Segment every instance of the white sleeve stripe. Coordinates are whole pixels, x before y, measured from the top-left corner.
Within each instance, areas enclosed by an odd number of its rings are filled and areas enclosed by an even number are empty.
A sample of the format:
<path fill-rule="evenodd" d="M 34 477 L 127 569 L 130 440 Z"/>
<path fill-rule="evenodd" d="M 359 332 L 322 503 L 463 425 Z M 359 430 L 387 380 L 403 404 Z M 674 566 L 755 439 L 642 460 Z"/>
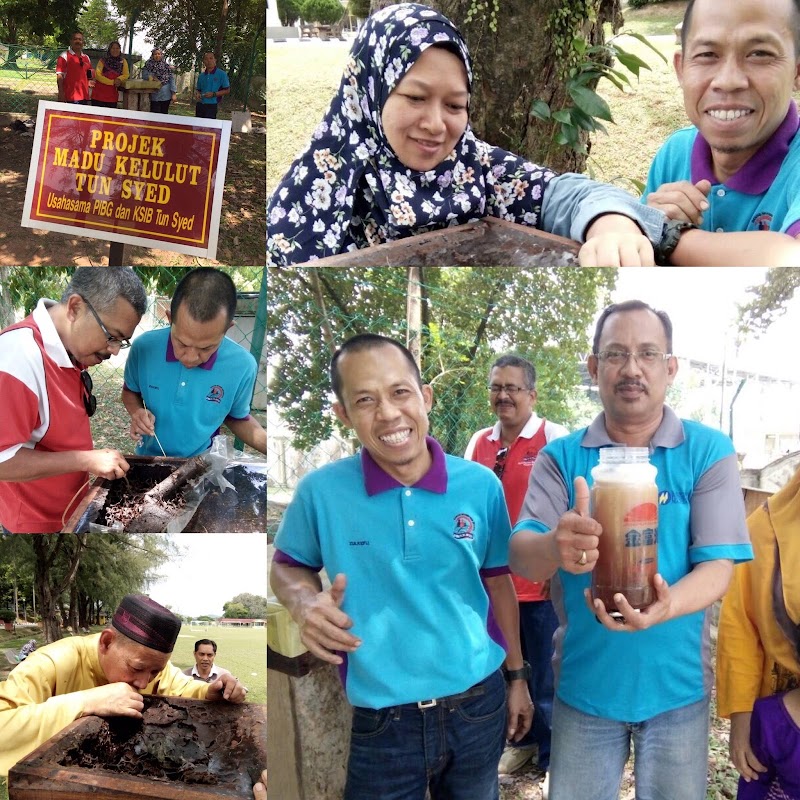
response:
<path fill-rule="evenodd" d="M 20 381 L 37 397 L 40 425 L 33 430 L 30 441 L 35 444 L 45 436 L 49 427 L 49 399 L 43 357 L 30 328 L 19 328 L 0 335 L 0 372 L 5 372 Z"/>

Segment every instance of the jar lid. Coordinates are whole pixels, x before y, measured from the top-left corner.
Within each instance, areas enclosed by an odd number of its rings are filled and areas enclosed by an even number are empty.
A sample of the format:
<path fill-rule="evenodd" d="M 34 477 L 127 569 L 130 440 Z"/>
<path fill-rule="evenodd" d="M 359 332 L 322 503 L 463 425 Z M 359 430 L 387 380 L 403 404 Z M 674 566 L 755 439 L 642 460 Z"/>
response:
<path fill-rule="evenodd" d="M 602 447 L 599 452 L 600 460 L 600 464 L 618 465 L 619 464 L 638 464 L 649 463 L 649 449 L 645 447 L 612 446 L 612 447 Z"/>

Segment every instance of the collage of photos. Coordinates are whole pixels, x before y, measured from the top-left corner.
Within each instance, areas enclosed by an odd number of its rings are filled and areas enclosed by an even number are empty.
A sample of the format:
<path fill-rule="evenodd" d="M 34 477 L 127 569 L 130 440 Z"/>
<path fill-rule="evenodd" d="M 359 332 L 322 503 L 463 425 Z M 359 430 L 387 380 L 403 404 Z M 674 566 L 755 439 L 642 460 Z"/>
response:
<path fill-rule="evenodd" d="M 105 798 L 266 798 L 267 609 L 266 458 L 266 272 L 264 267 L 98 267 L 0 267 L 0 653 L 0 797 L 14 799 L 89 795 Z"/>

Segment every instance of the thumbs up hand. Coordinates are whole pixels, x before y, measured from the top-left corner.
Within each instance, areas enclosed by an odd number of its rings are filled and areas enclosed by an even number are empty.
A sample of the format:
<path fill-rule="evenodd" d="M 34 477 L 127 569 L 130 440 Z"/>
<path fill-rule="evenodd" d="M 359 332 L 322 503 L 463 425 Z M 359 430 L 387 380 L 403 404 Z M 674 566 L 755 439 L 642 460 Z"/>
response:
<path fill-rule="evenodd" d="M 553 540 L 556 551 L 555 557 L 562 569 L 573 574 L 581 574 L 591 571 L 599 556 L 598 545 L 602 529 L 599 523 L 591 518 L 589 508 L 590 495 L 588 486 L 584 477 L 576 477 L 574 481 L 574 489 L 575 503 L 573 508 L 561 516 Z"/>
<path fill-rule="evenodd" d="M 362 640 L 346 631 L 354 625 L 352 619 L 340 609 L 344 601 L 347 582 L 346 577 L 343 573 L 338 573 L 335 577 L 330 589 L 319 593 L 301 605 L 296 621 L 300 627 L 301 639 L 309 651 L 321 659 L 333 664 L 340 664 L 344 661 L 338 652 L 352 652 L 360 646 Z"/>

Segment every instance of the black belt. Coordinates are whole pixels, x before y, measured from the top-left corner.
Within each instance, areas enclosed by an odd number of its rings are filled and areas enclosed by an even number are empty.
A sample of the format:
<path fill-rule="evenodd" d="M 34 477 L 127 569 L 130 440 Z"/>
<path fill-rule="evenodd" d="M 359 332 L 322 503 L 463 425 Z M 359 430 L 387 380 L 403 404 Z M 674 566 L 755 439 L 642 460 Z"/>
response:
<path fill-rule="evenodd" d="M 462 702 L 471 698 L 483 695 L 485 694 L 485 680 L 462 692 L 443 697 L 408 703 L 400 706 L 402 708 L 416 708 L 422 710 L 439 706 L 446 708 L 454 708 Z"/>

